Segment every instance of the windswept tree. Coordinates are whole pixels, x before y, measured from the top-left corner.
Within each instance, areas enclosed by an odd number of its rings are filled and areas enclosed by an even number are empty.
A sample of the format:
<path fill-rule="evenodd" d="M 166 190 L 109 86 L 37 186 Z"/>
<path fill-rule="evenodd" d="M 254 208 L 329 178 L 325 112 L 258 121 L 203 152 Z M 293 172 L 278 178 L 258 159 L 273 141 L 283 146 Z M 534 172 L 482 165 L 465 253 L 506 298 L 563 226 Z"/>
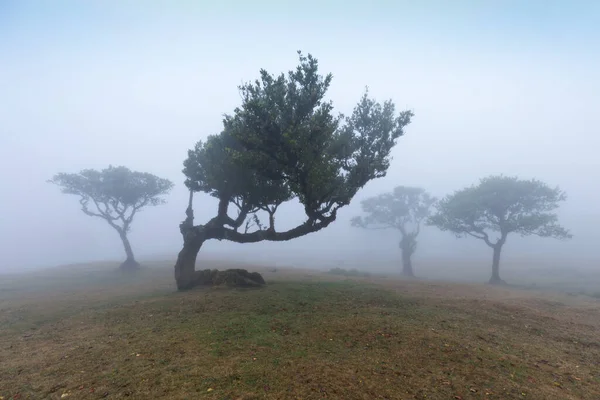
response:
<path fill-rule="evenodd" d="M 450 231 L 458 237 L 472 236 L 485 242 L 493 251 L 492 275 L 489 282 L 493 284 L 504 283 L 499 274 L 500 254 L 509 234 L 514 233 L 523 236 L 533 235 L 561 239 L 568 239 L 572 237 L 568 230 L 559 225 L 557 215 L 554 211 L 559 207 L 559 203 L 566 200 L 566 193 L 557 187 L 553 188 L 538 180 L 523 180 L 513 177 L 500 175 L 487 177 L 480 180 L 479 184 L 457 191 L 441 200 L 436 214 L 430 217 L 428 223 L 437 227 L 443 231 Z"/>
<path fill-rule="evenodd" d="M 127 234 L 130 230 L 132 222 L 136 214 L 144 207 L 164 204 L 165 200 L 161 196 L 168 194 L 173 186 L 173 182 L 148 173 L 132 171 L 124 166 L 116 167 L 110 166 L 104 170 L 85 169 L 78 173 L 58 173 L 49 182 L 58 185 L 63 193 L 79 196 L 79 201 L 83 212 L 87 215 L 104 219 L 109 225 L 117 231 L 122 241 L 126 255 L 126 260 L 120 266 L 124 269 L 136 269 L 139 265 L 135 259 Z"/>
<path fill-rule="evenodd" d="M 178 289 L 187 289 L 202 283 L 205 271 L 195 271 L 196 256 L 204 242 L 213 239 L 245 243 L 264 241 L 287 241 L 325 228 L 335 220 L 339 209 L 348 204 L 357 191 L 370 180 L 384 176 L 390 164 L 390 152 L 413 115 L 409 110 L 396 114 L 393 102 L 376 103 L 365 93 L 350 116 L 334 115 L 332 103 L 324 99 L 333 75 L 322 76 L 318 72 L 318 61 L 310 55 L 304 57 L 299 51 L 299 64 L 295 70 L 275 76 L 262 69 L 258 80 L 239 86 L 243 103 L 230 115 L 226 115 L 222 132 L 197 143 L 184 162 L 185 185 L 190 189 L 190 202 L 186 213 L 188 217 L 180 226 L 184 241 L 175 266 L 175 277 Z M 306 215 L 305 221 L 292 229 L 280 231 L 276 227 L 276 213 L 281 204 L 296 199 L 302 206 Z M 215 217 L 201 225 L 193 225 L 192 197 L 194 192 L 208 193 L 219 201 Z"/>
<path fill-rule="evenodd" d="M 368 229 L 395 229 L 399 231 L 401 236 L 399 244 L 402 254 L 402 261 L 403 265 L 402 274 L 408 277 L 414 276 L 411 258 L 417 247 L 417 236 L 419 235 L 422 222 L 427 218 L 436 199 L 428 194 L 424 189 L 416 187 L 397 186 L 391 193 L 386 193 L 365 199 L 361 203 L 362 210 L 367 215 L 354 217 L 351 221 L 352 226 Z"/>

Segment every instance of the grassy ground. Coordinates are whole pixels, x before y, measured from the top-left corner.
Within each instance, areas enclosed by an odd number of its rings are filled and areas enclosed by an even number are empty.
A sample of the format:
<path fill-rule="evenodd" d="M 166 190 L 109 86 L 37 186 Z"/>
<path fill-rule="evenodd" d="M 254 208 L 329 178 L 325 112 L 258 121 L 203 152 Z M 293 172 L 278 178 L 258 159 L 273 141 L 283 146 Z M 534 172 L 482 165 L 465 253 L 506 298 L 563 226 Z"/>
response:
<path fill-rule="evenodd" d="M 386 278 L 348 278 L 307 271 L 254 269 L 264 273 L 269 285 L 263 289 L 245 290 L 205 289 L 176 293 L 170 268 L 149 268 L 136 275 L 122 275 L 106 267 L 90 266 L 40 273 L 32 280 L 22 276 L 0 281 L 0 399 L 119 399 L 191 399 L 600 399 L 600 302 L 592 298 L 484 286 L 403 281 Z"/>

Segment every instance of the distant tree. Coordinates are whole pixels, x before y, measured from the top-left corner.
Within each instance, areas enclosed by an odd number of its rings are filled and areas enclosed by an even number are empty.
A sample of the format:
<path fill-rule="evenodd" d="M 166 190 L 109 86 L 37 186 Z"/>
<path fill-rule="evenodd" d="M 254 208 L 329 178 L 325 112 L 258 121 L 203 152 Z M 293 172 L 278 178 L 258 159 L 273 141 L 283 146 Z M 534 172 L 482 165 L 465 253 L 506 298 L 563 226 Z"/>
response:
<path fill-rule="evenodd" d="M 439 202 L 437 213 L 429 218 L 428 223 L 437 227 L 444 231 L 450 231 L 458 237 L 472 236 L 483 241 L 493 249 L 492 275 L 489 282 L 493 284 L 505 283 L 500 279 L 499 270 L 501 251 L 509 234 L 514 233 L 524 236 L 533 235 L 567 240 L 573 236 L 567 230 L 558 224 L 558 217 L 553 211 L 559 207 L 559 203 L 566 200 L 566 194 L 557 187 L 553 188 L 538 180 L 525 180 L 501 175 L 482 178 L 479 184 L 457 191 L 453 194 L 447 196 Z"/>
<path fill-rule="evenodd" d="M 83 212 L 87 215 L 102 218 L 118 232 L 123 243 L 127 259 L 120 266 L 124 269 L 136 269 L 139 265 L 135 259 L 127 234 L 130 230 L 131 224 L 136 213 L 146 206 L 154 206 L 166 203 L 160 196 L 168 194 L 173 187 L 173 183 L 167 179 L 163 179 L 149 173 L 138 172 L 132 171 L 123 166 L 116 167 L 111 166 L 102 170 L 86 169 L 78 173 L 58 173 L 49 182 L 58 185 L 63 193 L 77 195 Z"/>
<path fill-rule="evenodd" d="M 350 117 L 334 116 L 332 103 L 323 99 L 332 80 L 331 74 L 324 77 L 318 74 L 318 61 L 309 54 L 307 58 L 299 52 L 299 64 L 294 71 L 276 77 L 261 69 L 259 80 L 240 86 L 242 104 L 230 115 L 225 115 L 223 131 L 197 143 L 194 149 L 190 150 L 184 164 L 185 184 L 190 190 L 190 202 L 186 212 L 187 218 L 180 226 L 184 241 L 175 266 L 175 277 L 178 289 L 187 289 L 202 283 L 203 271 L 195 271 L 196 256 L 204 242 L 213 239 L 245 243 L 264 241 L 287 241 L 325 228 L 335 220 L 339 208 L 348 204 L 357 191 L 370 180 L 385 176 L 390 162 L 389 154 L 413 115 L 409 110 L 396 114 L 394 104 L 390 101 L 379 104 L 364 94 Z M 304 208 L 306 220 L 294 228 L 284 231 L 276 231 L 275 214 L 281 204 L 296 198 Z M 216 216 L 204 224 L 193 226 L 192 192 L 206 192 L 218 200 Z M 232 205 L 237 211 L 237 216 L 228 215 Z M 261 220 L 260 215 L 267 218 L 265 224 Z"/>
<path fill-rule="evenodd" d="M 402 272 L 404 276 L 413 277 L 414 273 L 411 258 L 417 247 L 417 236 L 419 235 L 422 221 L 428 217 L 430 210 L 436 199 L 432 197 L 422 188 L 415 187 L 397 186 L 392 192 L 365 199 L 361 202 L 362 210 L 367 215 L 354 217 L 351 221 L 352 226 L 368 229 L 395 229 L 400 231 L 401 237 L 399 244 L 402 254 L 403 268 Z"/>

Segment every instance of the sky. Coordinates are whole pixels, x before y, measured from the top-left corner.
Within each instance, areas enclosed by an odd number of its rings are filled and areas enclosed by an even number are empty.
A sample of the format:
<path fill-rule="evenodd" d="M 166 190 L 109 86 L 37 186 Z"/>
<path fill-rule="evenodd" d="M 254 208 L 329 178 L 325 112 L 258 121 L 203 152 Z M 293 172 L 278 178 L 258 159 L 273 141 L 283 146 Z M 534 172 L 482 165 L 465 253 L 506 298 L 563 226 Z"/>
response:
<path fill-rule="evenodd" d="M 220 131 L 223 114 L 231 112 L 240 102 L 238 84 L 257 78 L 260 68 L 279 74 L 297 66 L 297 49 L 317 57 L 322 72 L 335 76 L 328 96 L 338 111 L 349 114 L 366 87 L 377 100 L 393 99 L 399 109 L 412 109 L 416 115 L 393 152 L 393 161 L 386 177 L 369 183 L 328 229 L 290 242 L 246 245 L 223 242 L 208 243 L 202 251 L 245 258 L 343 261 L 374 256 L 399 260 L 397 232 L 368 232 L 350 227 L 349 218 L 360 213 L 360 200 L 402 185 L 422 186 L 438 197 L 471 184 L 492 173 L 542 179 L 567 191 L 569 198 L 560 211 L 561 222 L 575 234 L 571 242 L 509 237 L 508 257 L 600 259 L 595 252 L 600 236 L 596 228 L 600 223 L 599 161 L 600 85 L 600 3 L 593 1 L 316 1 L 57 1 L 1 0 L 0 9 L 0 171 L 3 190 L 0 199 L 0 272 L 71 263 L 124 257 L 118 236 L 105 222 L 83 215 L 75 197 L 61 194 L 58 188 L 46 182 L 56 173 L 119 165 L 171 179 L 176 185 L 165 206 L 145 209 L 135 220 L 130 239 L 139 258 L 161 256 L 174 259 L 183 242 L 177 227 L 184 218 L 187 196 L 181 171 L 186 152 L 199 140 Z M 492 257 L 484 244 L 472 239 L 460 239 L 428 227 L 423 233 L 418 257 Z M 196 221 L 209 220 L 215 213 L 215 202 L 204 195 L 195 197 Z M 285 229 L 301 219 L 300 210 L 291 208 L 277 219 Z"/>

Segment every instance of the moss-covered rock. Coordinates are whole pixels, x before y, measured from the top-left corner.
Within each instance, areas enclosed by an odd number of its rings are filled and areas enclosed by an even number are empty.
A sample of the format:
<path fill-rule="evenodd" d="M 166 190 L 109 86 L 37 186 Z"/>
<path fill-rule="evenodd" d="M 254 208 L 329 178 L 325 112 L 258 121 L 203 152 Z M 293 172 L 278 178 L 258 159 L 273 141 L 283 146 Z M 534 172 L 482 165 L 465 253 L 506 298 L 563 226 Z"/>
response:
<path fill-rule="evenodd" d="M 195 271 L 195 281 L 196 285 L 205 286 L 218 286 L 241 287 L 259 287 L 266 284 L 265 280 L 259 272 L 250 272 L 244 269 L 230 269 L 221 271 L 214 269 Z"/>

